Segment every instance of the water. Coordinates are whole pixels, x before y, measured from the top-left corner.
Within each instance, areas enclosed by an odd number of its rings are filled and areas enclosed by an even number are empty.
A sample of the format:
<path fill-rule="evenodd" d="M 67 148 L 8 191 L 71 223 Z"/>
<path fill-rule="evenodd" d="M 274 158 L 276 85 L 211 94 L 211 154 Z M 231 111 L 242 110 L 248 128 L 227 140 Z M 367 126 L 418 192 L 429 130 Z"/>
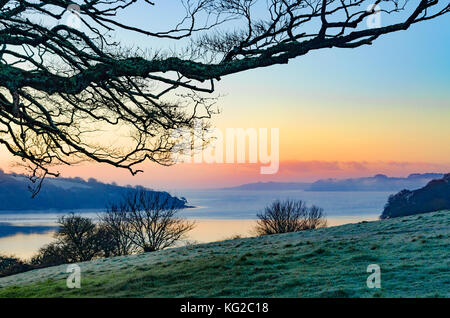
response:
<path fill-rule="evenodd" d="M 276 199 L 302 199 L 309 205 L 314 204 L 323 208 L 326 214 L 329 226 L 358 222 L 364 220 L 377 220 L 391 192 L 307 192 L 299 190 L 279 191 L 248 191 L 226 190 L 184 190 L 173 192 L 174 195 L 186 197 L 190 205 L 197 207 L 181 211 L 181 215 L 187 218 L 196 220 L 197 227 L 189 233 L 189 240 L 200 242 L 209 242 L 225 239 L 235 235 L 248 236 L 252 235 L 252 230 L 258 212 L 262 211 L 265 206 Z M 53 240 L 52 236 L 56 227 L 56 221 L 59 216 L 66 214 L 71 211 L 42 211 L 38 212 L 29 211 L 18 213 L 0 213 L 0 254 L 12 254 L 24 258 L 29 258 L 41 247 Z M 81 210 L 76 212 L 94 219 L 103 211 Z"/>
<path fill-rule="evenodd" d="M 313 204 L 323 208 L 328 216 L 348 218 L 366 216 L 376 217 L 380 215 L 387 200 L 391 192 L 312 192 L 297 190 L 275 191 L 249 191 L 227 190 L 210 190 L 198 191 L 188 190 L 177 194 L 186 197 L 190 204 L 200 207 L 193 209 L 187 209 L 183 213 L 186 217 L 195 218 L 232 219 L 255 219 L 257 213 L 263 210 L 263 208 L 275 199 L 300 199 L 305 201 L 309 205 Z"/>

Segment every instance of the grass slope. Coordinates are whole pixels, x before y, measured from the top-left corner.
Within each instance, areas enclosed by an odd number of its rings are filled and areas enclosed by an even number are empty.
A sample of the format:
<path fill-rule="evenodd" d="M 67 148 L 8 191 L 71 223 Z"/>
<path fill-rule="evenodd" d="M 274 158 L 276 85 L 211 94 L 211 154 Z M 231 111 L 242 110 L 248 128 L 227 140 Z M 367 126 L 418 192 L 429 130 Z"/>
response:
<path fill-rule="evenodd" d="M 180 248 L 145 254 L 99 260 L 79 264 L 82 269 L 82 289 L 67 289 L 66 284 L 66 265 L 33 271 L 0 279 L 0 297 L 190 297 L 396 297 L 450 297 L 450 213 L 446 211 L 437 212 L 381 221 L 365 222 L 315 230 L 256 238 L 238 239 Z M 368 264 L 378 264 L 381 268 L 381 289 L 368 289 L 365 284 L 368 275 L 366 271 Z"/>

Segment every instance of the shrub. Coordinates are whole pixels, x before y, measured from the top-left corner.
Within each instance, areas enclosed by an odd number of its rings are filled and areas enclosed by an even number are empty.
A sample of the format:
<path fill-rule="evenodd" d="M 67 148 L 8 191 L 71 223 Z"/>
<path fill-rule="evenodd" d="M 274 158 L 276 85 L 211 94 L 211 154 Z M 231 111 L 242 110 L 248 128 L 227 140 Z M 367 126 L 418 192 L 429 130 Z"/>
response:
<path fill-rule="evenodd" d="M 92 260 L 101 253 L 101 249 L 98 243 L 99 241 L 96 226 L 92 220 L 72 213 L 67 216 L 64 216 L 58 219 L 59 228 L 55 235 L 58 245 L 62 246 L 65 258 L 66 256 L 69 262 L 80 262 Z"/>
<path fill-rule="evenodd" d="M 255 231 L 257 235 L 266 235 L 282 233 L 295 232 L 309 229 L 313 229 L 326 226 L 326 219 L 322 209 L 315 206 L 307 207 L 305 203 L 301 200 L 287 200 L 283 201 L 277 200 L 265 208 L 264 212 L 257 214 L 258 219 Z"/>
<path fill-rule="evenodd" d="M 33 267 L 29 264 L 28 264 L 17 258 L 12 256 L 8 256 L 0 255 L 0 277 L 2 277 L 16 274 L 27 271 L 33 269 Z"/>
<path fill-rule="evenodd" d="M 59 228 L 55 235 L 56 241 L 47 245 L 39 250 L 37 254 L 31 260 L 32 265 L 38 267 L 45 267 L 54 266 L 67 263 L 73 263 L 87 261 L 104 256 L 111 256 L 106 243 L 110 238 L 109 234 L 94 223 L 91 219 L 70 213 L 68 216 L 63 216 L 58 219 Z"/>
<path fill-rule="evenodd" d="M 51 243 L 41 248 L 38 252 L 31 260 L 31 264 L 37 267 L 46 267 L 55 266 L 67 263 L 70 263 L 69 253 L 64 245 L 56 242 L 55 243 Z"/>

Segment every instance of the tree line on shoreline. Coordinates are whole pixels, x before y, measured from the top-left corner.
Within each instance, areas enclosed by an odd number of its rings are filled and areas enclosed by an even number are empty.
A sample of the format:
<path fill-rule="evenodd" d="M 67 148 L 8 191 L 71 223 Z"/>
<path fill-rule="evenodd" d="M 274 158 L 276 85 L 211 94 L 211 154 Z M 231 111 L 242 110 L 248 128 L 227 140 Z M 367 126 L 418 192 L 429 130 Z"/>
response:
<path fill-rule="evenodd" d="M 11 275 L 30 270 L 70 263 L 75 263 L 97 259 L 155 251 L 171 247 L 184 238 L 187 233 L 194 228 L 195 223 L 177 216 L 182 207 L 170 195 L 141 188 L 136 188 L 126 194 L 119 203 L 109 205 L 106 210 L 99 218 L 99 222 L 72 213 L 58 219 L 59 228 L 55 234 L 55 241 L 43 247 L 28 262 L 12 256 L 0 256 L 0 277 Z M 315 206 L 308 207 L 303 200 L 282 200 L 276 200 L 270 204 L 261 212 L 257 214 L 257 222 L 253 232 L 259 236 L 291 232 L 295 232 L 327 226 L 326 218 L 322 208 Z M 404 190 L 390 197 L 380 218 L 382 219 L 441 210 L 450 209 L 450 174 L 446 174 L 442 179 L 433 180 L 425 187 L 414 191 Z"/>
<path fill-rule="evenodd" d="M 432 180 L 425 186 L 419 189 L 411 191 L 406 189 L 401 191 L 396 194 L 389 197 L 380 218 L 385 219 L 411 215 L 436 211 L 441 210 L 446 210 L 450 209 L 450 173 L 446 173 L 442 178 Z"/>

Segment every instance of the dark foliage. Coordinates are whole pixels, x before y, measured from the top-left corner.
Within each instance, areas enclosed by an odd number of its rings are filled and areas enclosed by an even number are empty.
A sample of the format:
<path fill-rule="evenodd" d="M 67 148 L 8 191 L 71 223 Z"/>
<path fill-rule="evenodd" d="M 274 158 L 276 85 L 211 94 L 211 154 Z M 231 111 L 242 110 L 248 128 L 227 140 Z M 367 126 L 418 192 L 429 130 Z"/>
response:
<path fill-rule="evenodd" d="M 115 202 L 116 198 L 120 198 L 135 188 L 118 186 L 113 184 L 108 184 L 100 182 L 92 178 L 87 181 L 80 178 L 46 178 L 45 185 L 41 190 L 38 196 L 31 198 L 28 188 L 28 180 L 26 176 L 17 174 L 5 174 L 0 169 L 0 211 L 4 210 L 13 211 L 17 210 L 24 211 L 29 210 L 31 206 L 35 210 L 62 209 L 76 210 L 77 209 L 103 209 L 109 202 Z M 161 195 L 166 196 L 172 200 L 174 204 L 181 208 L 185 206 L 185 201 L 171 196 L 166 192 L 161 192 Z"/>
<path fill-rule="evenodd" d="M 18 273 L 27 271 L 33 269 L 32 266 L 15 257 L 11 256 L 6 256 L 0 255 L 0 277 L 17 274 Z"/>
<path fill-rule="evenodd" d="M 31 265 L 35 267 L 43 267 L 54 266 L 62 264 L 88 261 L 96 258 L 113 256 L 115 255 L 111 248 L 113 239 L 112 234 L 105 229 L 101 224 L 95 224 L 91 219 L 72 214 L 62 217 L 58 220 L 59 228 L 55 235 L 56 241 L 47 245 L 40 249 L 36 255 L 31 259 Z"/>
<path fill-rule="evenodd" d="M 396 194 L 390 196 L 382 214 L 379 218 L 383 219 L 404 216 L 441 210 L 450 209 L 450 173 L 445 175 L 442 179 L 431 180 L 426 186 L 420 189 L 412 191 L 408 190 L 403 190 Z"/>
<path fill-rule="evenodd" d="M 60 227 L 55 236 L 59 244 L 64 247 L 65 253 L 69 262 L 82 262 L 91 260 L 100 254 L 101 250 L 98 242 L 100 242 L 98 233 L 95 223 L 90 219 L 73 214 L 59 218 L 58 223 Z"/>
<path fill-rule="evenodd" d="M 68 252 L 65 246 L 57 242 L 53 242 L 41 248 L 35 256 L 31 260 L 31 265 L 37 268 L 55 266 L 68 263 L 70 262 Z"/>

